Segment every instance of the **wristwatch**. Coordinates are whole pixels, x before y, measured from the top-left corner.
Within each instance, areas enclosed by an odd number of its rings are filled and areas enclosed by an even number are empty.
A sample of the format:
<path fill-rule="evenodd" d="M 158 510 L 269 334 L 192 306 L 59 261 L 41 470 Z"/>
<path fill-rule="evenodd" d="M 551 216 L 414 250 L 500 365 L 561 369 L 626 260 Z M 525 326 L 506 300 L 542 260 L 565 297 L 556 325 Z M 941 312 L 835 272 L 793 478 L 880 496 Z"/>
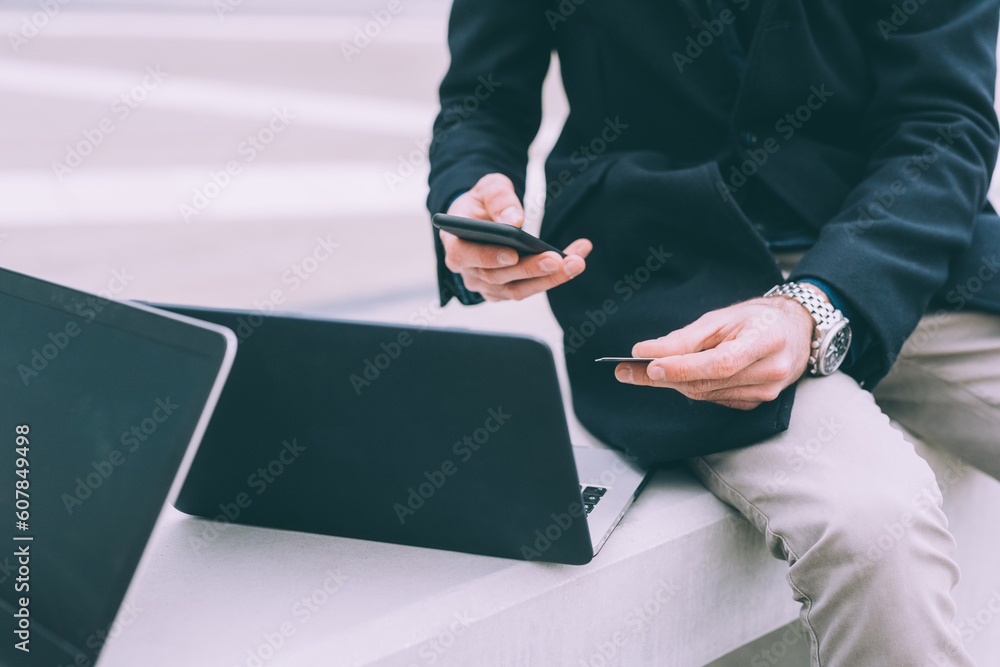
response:
<path fill-rule="evenodd" d="M 770 289 L 764 296 L 771 297 L 783 296 L 797 301 L 807 309 L 814 321 L 809 361 L 809 373 L 814 376 L 826 376 L 836 371 L 843 362 L 849 349 L 852 335 L 849 321 L 841 312 L 810 289 L 797 282 L 789 282 Z"/>

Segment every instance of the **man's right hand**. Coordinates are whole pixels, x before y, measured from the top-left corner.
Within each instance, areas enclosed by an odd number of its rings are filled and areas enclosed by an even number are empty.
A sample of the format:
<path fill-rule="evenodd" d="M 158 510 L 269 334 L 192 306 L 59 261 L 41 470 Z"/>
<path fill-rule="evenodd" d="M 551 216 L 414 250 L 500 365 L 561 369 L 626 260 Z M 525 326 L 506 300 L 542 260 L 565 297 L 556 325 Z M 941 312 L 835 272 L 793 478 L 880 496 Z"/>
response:
<path fill-rule="evenodd" d="M 536 293 L 545 291 L 568 281 L 583 271 L 585 267 L 584 258 L 591 252 L 592 244 L 588 239 L 578 239 L 565 248 L 565 259 L 553 251 L 520 257 L 516 251 L 510 248 L 466 241 L 444 231 L 438 230 L 446 253 L 445 262 L 450 271 L 461 274 L 465 287 L 479 293 L 488 301 L 520 300 Z M 495 173 L 484 176 L 474 188 L 455 199 L 446 213 L 453 215 L 503 223 L 521 227 L 524 221 L 524 213 L 509 177 Z"/>

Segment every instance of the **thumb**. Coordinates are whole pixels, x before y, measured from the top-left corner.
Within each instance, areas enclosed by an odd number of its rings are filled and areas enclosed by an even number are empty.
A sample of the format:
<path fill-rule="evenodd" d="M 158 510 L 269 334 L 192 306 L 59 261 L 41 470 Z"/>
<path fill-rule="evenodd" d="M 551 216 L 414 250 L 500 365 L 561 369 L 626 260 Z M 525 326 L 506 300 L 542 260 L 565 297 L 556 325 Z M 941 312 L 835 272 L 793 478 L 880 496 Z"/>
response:
<path fill-rule="evenodd" d="M 490 218 L 494 221 L 519 227 L 524 224 L 524 214 L 522 206 L 515 192 L 514 187 L 509 178 L 500 174 L 491 174 L 482 178 L 477 184 L 475 188 Z"/>

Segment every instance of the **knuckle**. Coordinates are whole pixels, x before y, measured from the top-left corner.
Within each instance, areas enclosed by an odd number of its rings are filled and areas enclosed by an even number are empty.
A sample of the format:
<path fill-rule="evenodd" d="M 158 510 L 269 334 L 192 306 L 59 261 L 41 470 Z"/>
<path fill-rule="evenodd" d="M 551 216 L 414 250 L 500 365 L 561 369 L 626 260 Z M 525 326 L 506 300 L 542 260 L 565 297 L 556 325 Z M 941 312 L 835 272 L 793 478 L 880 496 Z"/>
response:
<path fill-rule="evenodd" d="M 770 349 L 781 349 L 785 347 L 788 343 L 788 339 L 787 335 L 783 332 L 775 332 L 770 341 Z"/>
<path fill-rule="evenodd" d="M 477 183 L 476 188 L 486 198 L 491 198 L 509 191 L 513 191 L 513 184 L 509 178 L 501 174 L 490 174 L 485 176 Z"/>
<path fill-rule="evenodd" d="M 779 361 L 773 366 L 766 369 L 762 375 L 762 379 L 769 381 L 777 381 L 781 380 L 787 376 L 790 370 L 788 362 Z"/>
<path fill-rule="evenodd" d="M 511 299 L 517 301 L 521 301 L 534 294 L 536 290 L 532 286 L 525 282 L 510 285 L 508 288 L 508 293 Z"/>
<path fill-rule="evenodd" d="M 488 301 L 492 301 L 494 302 L 507 300 L 507 295 L 506 297 L 502 290 L 498 290 L 496 287 L 487 285 L 483 287 L 483 288 L 480 292 Z"/>
<path fill-rule="evenodd" d="M 770 402 L 777 399 L 781 392 L 780 386 L 770 386 L 760 391 L 758 397 L 758 399 L 763 402 Z"/>
<path fill-rule="evenodd" d="M 504 300 L 510 300 L 514 298 L 513 289 L 509 284 L 495 287 L 494 292 L 497 296 Z"/>
<path fill-rule="evenodd" d="M 512 181 L 504 174 L 494 172 L 484 176 L 478 181 L 477 186 L 490 187 L 498 187 L 513 186 Z"/>
<path fill-rule="evenodd" d="M 488 291 L 489 286 L 484 283 L 472 274 L 466 272 L 462 274 L 464 284 L 467 289 L 484 294 Z"/>

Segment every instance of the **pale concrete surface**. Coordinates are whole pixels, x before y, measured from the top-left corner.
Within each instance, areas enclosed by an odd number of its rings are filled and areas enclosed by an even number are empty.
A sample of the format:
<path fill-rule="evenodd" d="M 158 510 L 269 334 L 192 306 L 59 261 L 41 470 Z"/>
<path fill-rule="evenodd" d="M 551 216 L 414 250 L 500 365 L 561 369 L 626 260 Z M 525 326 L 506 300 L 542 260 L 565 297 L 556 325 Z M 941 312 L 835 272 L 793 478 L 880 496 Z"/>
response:
<path fill-rule="evenodd" d="M 435 110 L 435 88 L 447 65 L 444 0 L 403 0 L 403 11 L 350 60 L 341 49 L 387 4 L 380 0 L 244 0 L 221 14 L 212 0 L 72 1 L 15 50 L 9 38 L 39 11 L 35 1 L 0 2 L 0 213 L 0 265 L 119 298 L 255 309 L 278 293 L 284 309 L 344 317 L 530 332 L 558 347 L 559 333 L 543 299 L 478 308 L 436 308 L 431 239 L 425 210 L 427 158 L 422 148 Z M 563 664 L 558 651 L 576 651 L 586 661 L 623 621 L 629 605 L 647 600 L 651 574 L 705 579 L 697 598 L 678 593 L 672 611 L 661 614 L 609 664 L 701 664 L 793 619 L 781 563 L 768 558 L 746 525 L 684 476 L 669 485 L 660 477 L 593 565 L 578 571 L 340 540 L 233 527 L 198 555 L 186 550 L 186 534 L 203 524 L 168 513 L 150 575 L 137 590 L 153 600 L 130 632 L 141 645 L 171 646 L 219 629 L 247 651 L 271 623 L 289 619 L 291 601 L 322 586 L 325 569 L 342 567 L 352 578 L 329 606 L 282 653 L 282 661 L 311 650 L 308 639 L 329 635 L 379 664 L 433 664 L 420 653 L 456 612 L 473 609 L 482 621 L 437 664 L 473 664 L 459 660 L 495 643 L 494 633 L 519 633 L 538 645 L 535 664 Z M 954 526 L 969 566 L 959 592 L 963 612 L 975 615 L 988 602 L 990 559 L 995 560 L 996 484 L 970 473 L 968 483 L 954 487 Z M 540 158 L 552 143 L 567 106 L 553 80 L 545 88 L 546 120 L 532 153 L 528 201 L 536 201 L 541 188 Z M 186 221 L 179 208 L 205 193 L 230 160 L 241 168 L 202 211 Z M 501 608 L 489 599 L 497 582 L 517 590 L 520 578 L 539 583 L 541 595 Z M 292 119 L 248 160 L 244 143 L 267 128 L 276 108 Z M 716 667 L 759 660 L 780 634 Z M 79 166 L 60 176 L 52 165 L 93 145 Z M 1000 622 L 974 635 L 974 648 L 996 646 Z M 571 430 L 576 443 L 593 442 L 571 415 Z M 613 607 L 594 621 L 592 596 Z M 329 260 L 313 261 L 324 243 L 337 246 Z M 392 565 L 380 571 L 365 559 L 375 553 Z M 266 576 L 288 586 L 264 589 L 255 582 Z M 252 592 L 266 590 L 258 606 L 241 604 Z M 440 589 L 460 592 L 438 599 L 420 595 Z M 690 506 L 700 507 L 695 524 L 683 523 Z M 235 622 L 237 610 L 252 618 L 246 628 Z M 199 621 L 192 613 L 201 606 L 211 611 Z M 403 183 L 391 186 L 387 174 L 401 175 Z M 787 641 L 786 665 L 797 648 Z M 362 633 L 352 641 L 344 623 Z"/>
<path fill-rule="evenodd" d="M 581 567 L 522 562 L 338 538 L 211 523 L 170 512 L 159 532 L 148 571 L 129 596 L 135 611 L 102 658 L 102 667 L 198 665 L 255 665 L 254 657 L 269 665 L 367 665 L 383 667 L 438 664 L 459 666 L 666 665 L 696 667 L 794 617 L 795 608 L 781 580 L 785 565 L 765 554 L 756 531 L 681 471 L 660 471 L 595 560 Z"/>

